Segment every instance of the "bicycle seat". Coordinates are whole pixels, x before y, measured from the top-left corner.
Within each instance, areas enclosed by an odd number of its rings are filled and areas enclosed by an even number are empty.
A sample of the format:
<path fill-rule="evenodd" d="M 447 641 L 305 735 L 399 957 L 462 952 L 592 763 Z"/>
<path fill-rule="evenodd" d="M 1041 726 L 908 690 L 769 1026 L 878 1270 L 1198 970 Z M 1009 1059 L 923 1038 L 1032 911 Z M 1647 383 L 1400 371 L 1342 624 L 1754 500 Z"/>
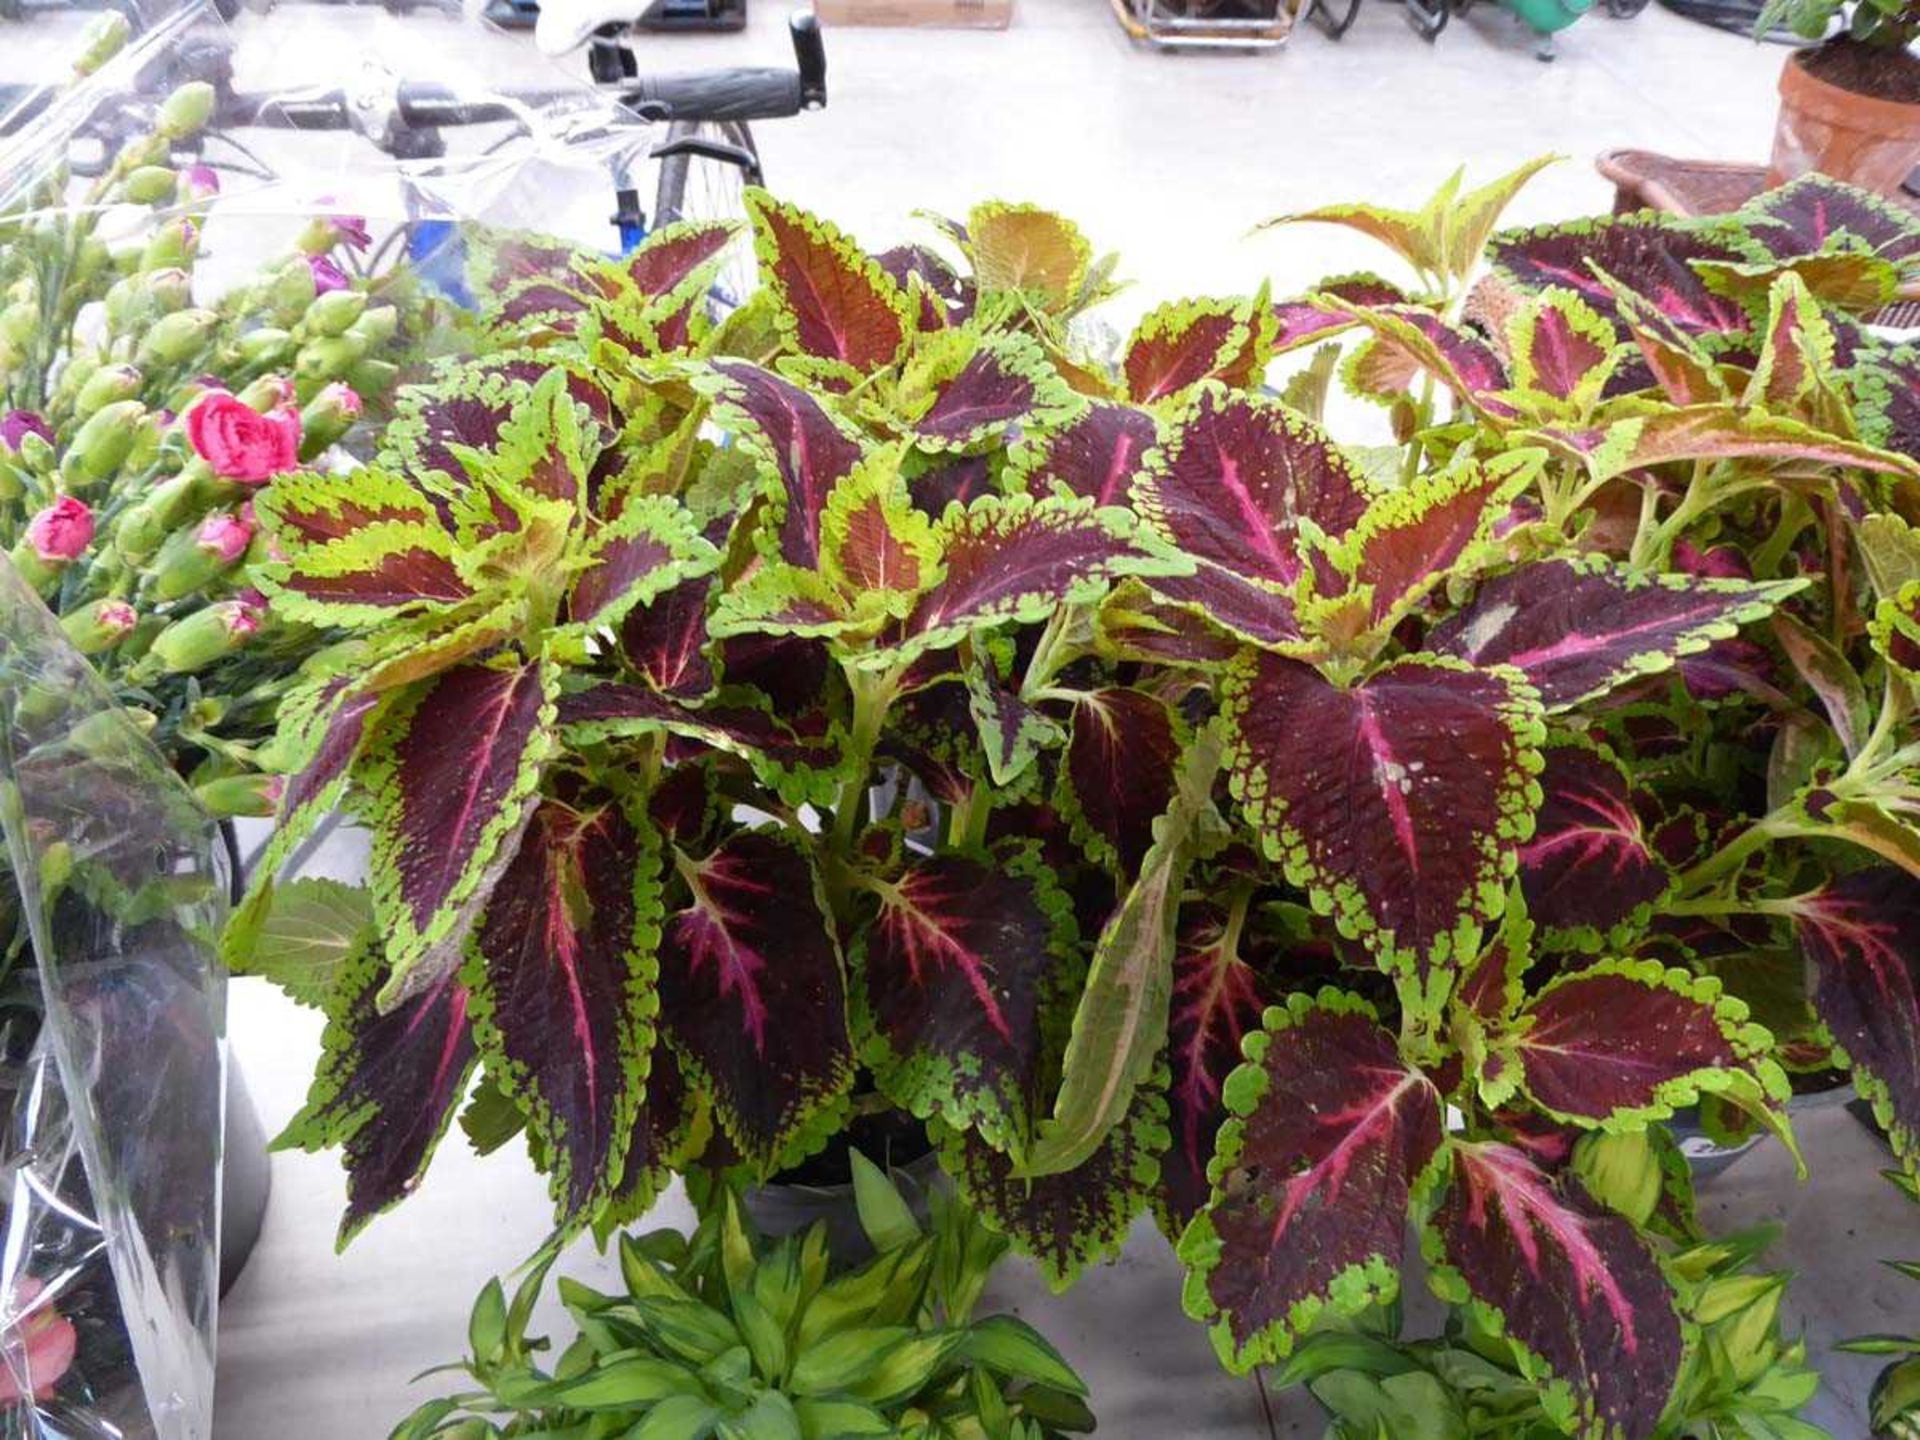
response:
<path fill-rule="evenodd" d="M 626 26 L 632 23 L 638 10 L 643 7 L 643 0 L 540 0 L 538 17 L 534 29 L 537 48 L 548 56 L 564 55 L 582 46 L 600 29 L 608 25 Z"/>

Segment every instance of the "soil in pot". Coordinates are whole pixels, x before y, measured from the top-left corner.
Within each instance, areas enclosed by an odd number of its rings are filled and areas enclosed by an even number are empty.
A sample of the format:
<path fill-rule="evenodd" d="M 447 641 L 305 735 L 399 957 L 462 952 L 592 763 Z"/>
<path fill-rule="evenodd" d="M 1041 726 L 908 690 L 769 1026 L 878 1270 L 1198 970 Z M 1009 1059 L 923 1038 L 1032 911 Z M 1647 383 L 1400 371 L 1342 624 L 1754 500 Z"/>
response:
<path fill-rule="evenodd" d="M 1920 160 L 1920 59 L 1901 50 L 1866 45 L 1843 38 L 1789 56 L 1780 79 L 1781 103 L 1768 179 L 1774 185 L 1814 170 L 1886 195 L 1896 192 Z"/>

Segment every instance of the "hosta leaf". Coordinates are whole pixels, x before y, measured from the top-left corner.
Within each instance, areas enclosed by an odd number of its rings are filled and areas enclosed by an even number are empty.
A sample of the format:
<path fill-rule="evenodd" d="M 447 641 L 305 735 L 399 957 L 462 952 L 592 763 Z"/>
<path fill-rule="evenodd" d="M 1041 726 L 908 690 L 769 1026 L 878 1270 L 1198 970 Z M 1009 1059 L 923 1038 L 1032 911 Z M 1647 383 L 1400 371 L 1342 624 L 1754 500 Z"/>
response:
<path fill-rule="evenodd" d="M 1128 504 L 1131 485 L 1158 436 L 1156 423 L 1148 412 L 1115 402 L 1093 401 L 1071 422 L 1024 438 L 1009 456 L 1015 473 L 1024 479 L 1028 491 L 1039 497 L 1060 488 L 1104 506 Z"/>
<path fill-rule="evenodd" d="M 1032 860 L 954 853 L 916 859 L 897 880 L 871 882 L 880 906 L 853 946 L 855 1014 L 865 1057 L 884 1095 L 922 1118 L 936 1115 L 957 1128 L 976 1128 L 992 1146 L 1017 1151 L 1024 1145 L 1031 1119 L 1029 1105 L 1041 1062 L 1041 1004 L 1056 982 L 1072 929 L 1063 898 Z"/>
<path fill-rule="evenodd" d="M 1183 743 L 1182 729 L 1166 702 L 1142 690 L 1110 686 L 1082 694 L 1075 704 L 1061 781 L 1063 809 L 1073 818 L 1076 834 L 1095 859 L 1132 876 L 1153 840 L 1153 825 L 1173 799 Z"/>
<path fill-rule="evenodd" d="M 1572 290 L 1604 317 L 1614 318 L 1617 313 L 1612 290 L 1597 271 L 1647 299 L 1663 316 L 1690 335 L 1746 331 L 1750 318 L 1737 302 L 1715 294 L 1691 267 L 1692 260 L 1737 260 L 1735 253 L 1698 232 L 1690 232 L 1659 216 L 1633 216 L 1579 221 L 1502 234 L 1493 238 L 1488 255 L 1496 276 L 1526 294 L 1557 287 Z"/>
<path fill-rule="evenodd" d="M 1173 302 L 1151 311 L 1137 326 L 1122 355 L 1120 365 L 1131 401 L 1145 404 L 1171 397 L 1207 379 L 1217 379 L 1236 389 L 1251 387 L 1263 371 L 1268 353 L 1266 331 L 1272 322 L 1266 291 L 1241 299 L 1208 299 Z"/>
<path fill-rule="evenodd" d="M 1222 1362 L 1238 1373 L 1285 1357 L 1322 1312 L 1351 1317 L 1396 1295 L 1411 1195 L 1421 1187 L 1443 1140 L 1440 1094 L 1426 1076 L 1401 1060 L 1396 1043 L 1361 1000 L 1329 989 L 1315 998 L 1300 993 L 1266 1012 L 1264 1028 L 1245 1042 L 1246 1063 L 1228 1078 L 1225 1094 L 1230 1117 L 1222 1127 L 1211 1168 L 1212 1197 L 1181 1238 L 1179 1252 L 1188 1269 L 1184 1303 L 1189 1314 L 1209 1324 Z"/>
<path fill-rule="evenodd" d="M 613 626 L 637 606 L 644 605 L 686 578 L 701 576 L 717 566 L 720 557 L 712 544 L 702 537 L 692 515 L 675 500 L 657 495 L 630 499 L 616 520 L 602 528 L 582 556 L 584 564 L 575 576 L 568 594 L 568 616 L 572 621 L 600 626 Z"/>
<path fill-rule="evenodd" d="M 1046 618 L 1064 605 L 1092 603 L 1121 576 L 1163 574 L 1186 568 L 1177 561 L 1159 557 L 1136 543 L 1125 514 L 1081 500 L 986 496 L 962 511 L 949 511 L 936 528 L 945 573 L 921 598 L 896 639 L 900 648 L 919 651 L 951 645 L 978 628 L 1013 621 L 1024 623 Z"/>
<path fill-rule="evenodd" d="M 851 471 L 862 458 L 862 444 L 803 389 L 747 362 L 722 360 L 713 364 L 715 412 L 720 422 L 750 432 L 749 439 L 772 463 L 786 500 L 779 528 L 779 553 L 787 562 L 810 569 L 819 562 L 819 522 L 833 484 Z"/>
<path fill-rule="evenodd" d="M 1837 877 L 1816 891 L 1792 901 L 1796 934 L 1811 968 L 1812 1004 L 1853 1070 L 1856 1087 L 1870 1100 L 1908 1172 L 1920 1175 L 1920 879 L 1890 867 L 1878 866 Z"/>
<path fill-rule="evenodd" d="M 1240 929 L 1229 912 L 1207 904 L 1184 908 L 1179 921 L 1168 1043 L 1171 1145 L 1161 1159 L 1160 1204 L 1172 1235 L 1185 1226 L 1208 1198 L 1207 1166 L 1214 1152 L 1216 1135 L 1227 1114 L 1223 1091 L 1228 1075 L 1241 1063 L 1243 1037 L 1259 1029 L 1265 1006 L 1265 986 L 1240 953 Z"/>
<path fill-rule="evenodd" d="M 1516 1345 L 1525 1373 L 1542 1385 L 1547 1410 L 1578 1435 L 1596 1440 L 1649 1440 L 1668 1401 L 1685 1351 L 1670 1288 L 1652 1252 L 1628 1220 L 1595 1204 L 1566 1180 L 1556 1181 L 1511 1145 L 1452 1142 L 1452 1180 L 1430 1223 L 1425 1245 L 1442 1295 L 1471 1300 L 1482 1316 Z"/>
<path fill-rule="evenodd" d="M 967 243 L 978 285 L 985 290 L 1016 291 L 1030 295 L 1046 309 L 1061 309 L 1075 300 L 1088 276 L 1093 251 L 1088 241 L 1069 220 L 1031 205 L 987 202 L 971 211 L 966 227 Z"/>
<path fill-rule="evenodd" d="M 1798 580 L 1760 583 L 1673 575 L 1643 576 L 1597 558 L 1543 560 L 1483 583 L 1471 604 L 1436 627 L 1429 639 L 1430 648 L 1484 665 L 1509 664 L 1527 676 L 1550 711 L 1562 710 L 1604 694 L 1630 680 L 1670 668 L 1679 657 L 1704 651 L 1713 641 L 1733 636 L 1741 625 L 1763 617 L 1805 583 Z"/>
<path fill-rule="evenodd" d="M 1007 333 L 965 338 L 971 353 L 957 371 L 938 385 L 927 408 L 912 422 L 912 436 L 929 448 L 965 450 L 1002 437 L 1021 422 L 1031 423 L 1037 413 L 1060 412 L 1071 404 L 1071 396 L 1036 342 L 1021 333 Z"/>
<path fill-rule="evenodd" d="M 882 268 L 829 223 L 756 189 L 748 192 L 745 204 L 754 229 L 755 251 L 767 286 L 778 300 L 778 321 L 789 342 L 804 354 L 839 362 L 862 374 L 887 367 L 899 356 L 911 328 L 905 296 Z"/>
<path fill-rule="evenodd" d="M 1544 749 L 1545 767 L 1539 779 L 1544 799 L 1536 815 L 1534 834 L 1519 851 L 1519 878 L 1528 911 L 1549 944 L 1596 950 L 1639 929 L 1670 885 L 1672 873 L 1647 834 L 1627 772 L 1610 753 L 1573 741 L 1559 741 Z"/>
<path fill-rule="evenodd" d="M 370 947 L 337 978 L 320 1061 L 305 1105 L 274 1144 L 278 1148 L 295 1147 L 311 1151 L 336 1146 L 344 1148 L 348 1202 L 338 1235 L 342 1246 L 377 1215 L 416 1189 L 464 1093 L 478 1053 L 468 1018 L 469 996 L 451 971 L 384 1012 L 377 999 L 390 980 L 378 947 Z"/>
<path fill-rule="evenodd" d="M 669 295 L 704 265 L 716 258 L 740 231 L 737 220 L 690 220 L 670 224 L 649 233 L 643 242 L 626 256 L 623 264 L 629 278 L 642 293 L 654 296 Z"/>
<path fill-rule="evenodd" d="M 356 780 L 366 794 L 372 840 L 369 868 L 373 898 L 391 972 L 382 1002 L 389 1003 L 455 968 L 460 945 L 477 910 L 485 903 L 528 815 L 544 763 L 554 747 L 554 669 L 538 663 L 511 668 L 466 665 L 441 673 L 409 695 L 387 718 L 354 768 Z"/>
<path fill-rule="evenodd" d="M 692 892 L 690 904 L 667 917 L 660 949 L 660 1030 L 712 1101 L 729 1136 L 749 1160 L 765 1169 L 803 1131 L 842 1104 L 855 1072 L 839 951 L 828 924 L 810 861 L 798 845 L 771 831 L 741 831 L 701 861 L 678 856 L 678 869 Z"/>
<path fill-rule="evenodd" d="M 464 980 L 490 1078 L 525 1109 L 564 1225 L 584 1220 L 615 1191 L 640 1112 L 653 1037 L 654 985 L 660 917 L 658 840 L 650 827 L 638 827 L 610 794 L 543 800 L 471 935 Z"/>
<path fill-rule="evenodd" d="M 1018 1252 L 1034 1261 L 1054 1292 L 1065 1291 L 1088 1266 L 1119 1256 L 1133 1221 L 1147 1208 L 1158 1173 L 1158 1156 L 1167 1148 L 1166 1102 L 1159 1088 L 1147 1085 L 1138 1092 L 1128 1113 L 1090 1156 L 1072 1171 L 1033 1179 L 1018 1172 L 1009 1156 L 988 1146 L 978 1134 L 949 1133 L 941 1146 L 942 1163 L 961 1193 L 991 1227 L 1005 1234 Z"/>
<path fill-rule="evenodd" d="M 1482 670 L 1436 655 L 1400 659 L 1350 688 L 1335 687 L 1307 665 L 1248 651 L 1228 670 L 1221 700 L 1229 728 L 1229 773 L 1234 793 L 1271 855 L 1346 935 L 1364 940 L 1382 965 L 1424 977 L 1429 969 L 1470 952 L 1472 928 L 1500 914 L 1519 846 L 1532 831 L 1543 728 L 1533 693 L 1514 670 Z"/>
<path fill-rule="evenodd" d="M 1165 439 L 1134 488 L 1135 505 L 1152 525 L 1192 557 L 1254 579 L 1287 587 L 1302 574 L 1301 538 L 1304 523 L 1335 539 L 1351 530 L 1366 511 L 1370 496 L 1358 473 L 1323 432 L 1272 400 L 1238 393 L 1209 382 L 1171 422 Z"/>
<path fill-rule="evenodd" d="M 1785 1101 L 1785 1077 L 1767 1058 L 1773 1040 L 1766 1030 L 1747 1023 L 1747 1006 L 1721 994 L 1718 982 L 1650 961 L 1613 960 L 1554 978 L 1525 1004 L 1516 1021 L 1510 1051 L 1527 1094 L 1552 1116 L 1586 1125 L 1637 1128 L 1726 1085 L 1731 1075 L 1761 1067 L 1768 1088 Z"/>
<path fill-rule="evenodd" d="M 1183 758 L 1173 800 L 1154 828 L 1154 839 L 1133 882 L 1108 917 L 1094 946 L 1089 972 L 1075 1012 L 1052 1116 L 1043 1124 L 1023 1168 L 1035 1177 L 1067 1173 L 1089 1158 L 1127 1114 L 1167 1038 L 1179 904 L 1194 857 L 1216 843 L 1220 822 L 1210 800 L 1220 765 L 1221 741 L 1209 728 L 1196 735 Z"/>
<path fill-rule="evenodd" d="M 624 662 L 661 693 L 688 700 L 712 691 L 717 679 L 708 651 L 707 614 L 708 600 L 717 582 L 709 575 L 699 575 L 679 582 L 644 606 L 629 611 L 620 626 L 619 651 Z"/>

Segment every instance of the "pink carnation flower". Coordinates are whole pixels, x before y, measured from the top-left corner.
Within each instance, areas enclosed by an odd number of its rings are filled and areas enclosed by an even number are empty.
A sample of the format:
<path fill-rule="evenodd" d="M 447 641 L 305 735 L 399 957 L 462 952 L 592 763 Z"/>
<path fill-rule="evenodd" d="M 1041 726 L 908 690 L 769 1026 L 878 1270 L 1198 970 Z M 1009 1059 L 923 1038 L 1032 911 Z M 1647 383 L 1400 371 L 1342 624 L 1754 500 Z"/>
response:
<path fill-rule="evenodd" d="M 67 495 L 36 514 L 27 526 L 27 538 L 39 560 L 50 563 L 69 563 L 85 552 L 94 536 L 94 520 L 90 507 L 76 498 Z"/>
<path fill-rule="evenodd" d="M 216 512 L 205 519 L 197 532 L 196 543 L 202 549 L 215 556 L 224 564 L 231 564 L 245 554 L 252 540 L 253 528 L 242 516 L 226 512 Z"/>
<path fill-rule="evenodd" d="M 349 288 L 351 282 L 344 270 L 327 255 L 308 255 L 307 262 L 311 273 L 316 296 Z"/>
<path fill-rule="evenodd" d="M 258 485 L 297 465 L 300 436 L 299 414 L 289 408 L 277 408 L 264 416 L 226 392 L 212 391 L 203 395 L 187 413 L 186 423 L 190 444 L 216 475 L 244 484 Z"/>
<path fill-rule="evenodd" d="M 24 1276 L 16 1282 L 5 1308 L 9 1320 L 0 1334 L 0 1403 L 48 1399 L 77 1356 L 78 1338 L 75 1326 L 50 1304 L 35 1305 L 45 1287 L 41 1281 Z"/>

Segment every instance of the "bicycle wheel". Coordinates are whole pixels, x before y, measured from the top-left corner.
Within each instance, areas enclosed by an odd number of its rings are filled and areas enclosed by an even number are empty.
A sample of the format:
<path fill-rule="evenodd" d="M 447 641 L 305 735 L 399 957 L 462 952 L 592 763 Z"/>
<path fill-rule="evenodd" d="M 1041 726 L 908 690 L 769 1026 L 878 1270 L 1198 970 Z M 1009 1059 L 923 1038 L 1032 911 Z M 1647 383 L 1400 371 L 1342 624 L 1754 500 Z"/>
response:
<path fill-rule="evenodd" d="M 682 220 L 743 219 L 746 176 L 738 165 L 700 155 L 673 154 L 661 161 L 653 218 L 655 229 Z M 750 247 L 742 241 L 734 244 L 715 284 L 715 300 L 730 310 L 739 304 L 754 288 L 756 269 Z M 675 121 L 668 128 L 667 143 L 695 136 L 732 146 L 758 157 L 750 129 L 745 121 Z"/>

